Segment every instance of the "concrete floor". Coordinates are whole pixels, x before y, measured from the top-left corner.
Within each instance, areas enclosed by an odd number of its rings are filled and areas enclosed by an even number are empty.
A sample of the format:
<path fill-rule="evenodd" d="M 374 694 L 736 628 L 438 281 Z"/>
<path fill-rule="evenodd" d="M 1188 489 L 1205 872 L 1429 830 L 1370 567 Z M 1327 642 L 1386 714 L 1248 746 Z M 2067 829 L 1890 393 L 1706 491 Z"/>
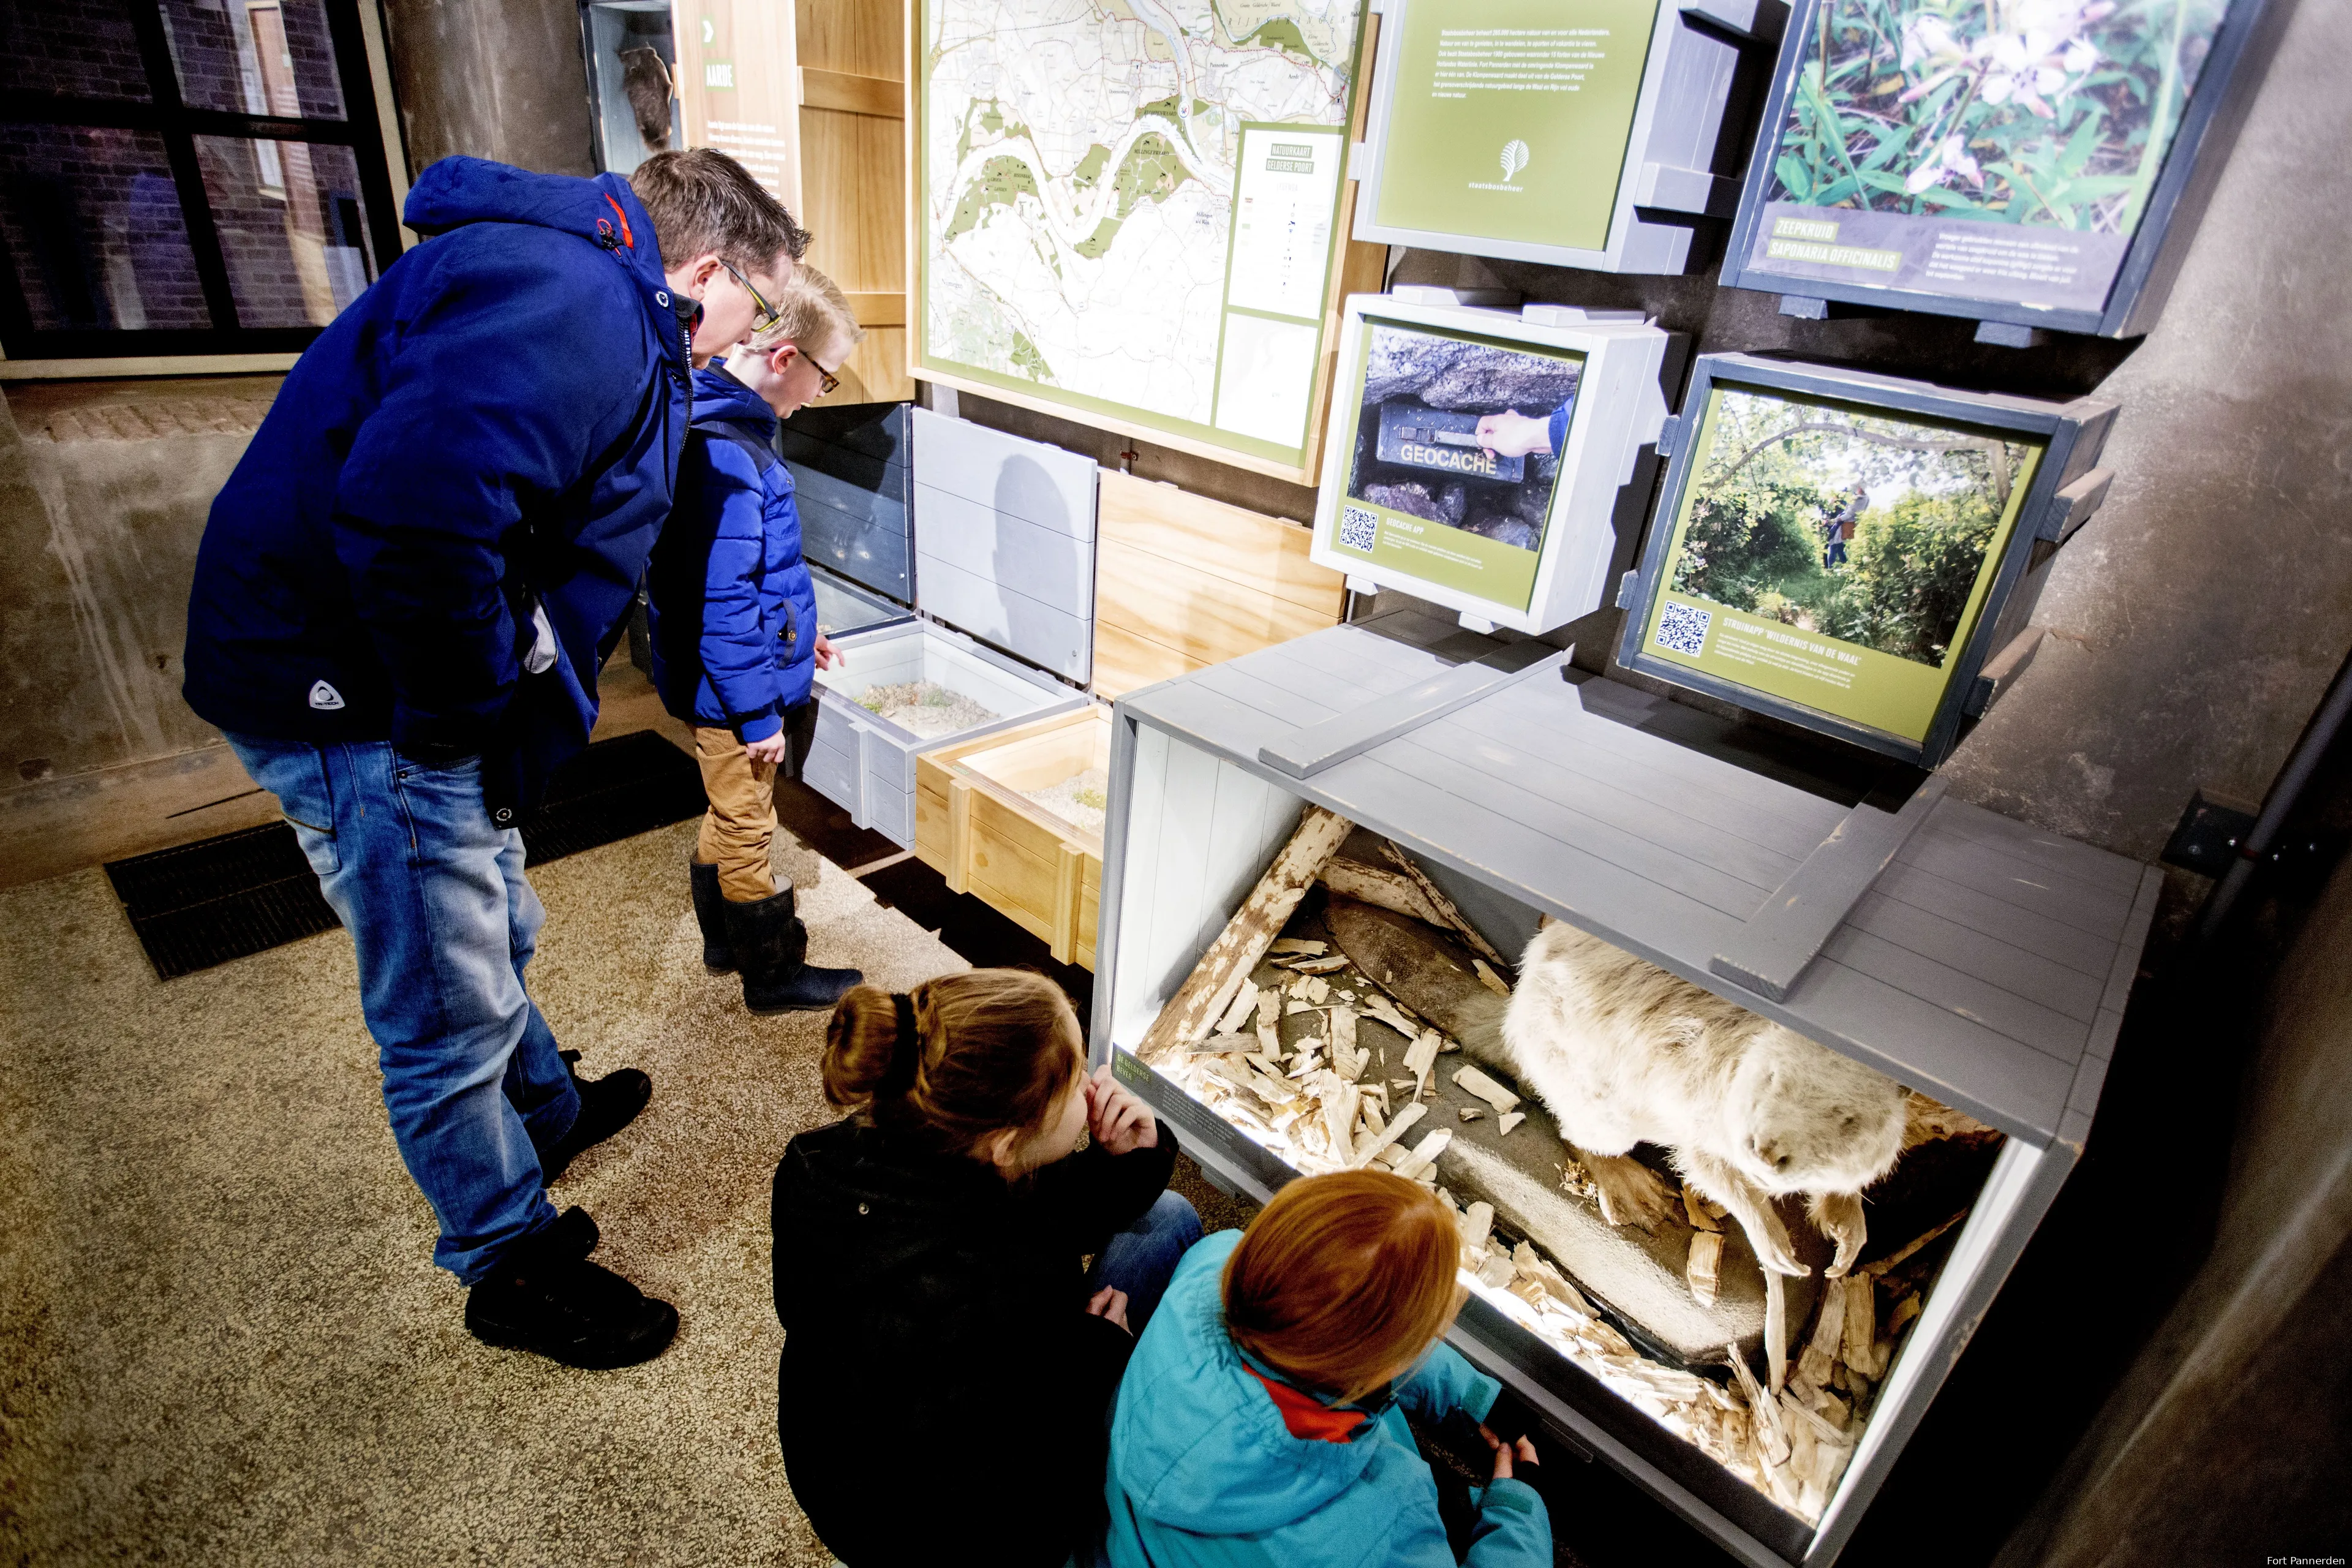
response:
<path fill-rule="evenodd" d="M 828 1561 L 793 1502 L 776 1453 L 774 1367 L 782 1334 L 771 1310 L 766 1202 L 772 1167 L 793 1133 L 830 1120 L 815 1075 L 822 1016 L 752 1020 L 730 980 L 704 973 L 683 886 L 690 822 L 562 860 L 533 872 L 550 914 L 531 987 L 552 1026 L 591 1074 L 634 1063 L 653 1073 L 656 1097 L 635 1126 L 578 1162 L 553 1196 L 587 1206 L 605 1233 L 598 1258 L 681 1308 L 680 1340 L 650 1366 L 591 1376 L 478 1344 L 462 1330 L 460 1289 L 428 1264 L 434 1223 L 396 1161 L 356 999 L 352 944 L 337 931 L 168 984 L 156 981 L 100 872 L 92 869 L 0 892 L 0 1563 L 821 1564 Z M 808 894 L 814 961 L 856 964 L 893 987 L 965 966 L 952 951 L 835 867 L 799 847 L 779 856 Z"/>

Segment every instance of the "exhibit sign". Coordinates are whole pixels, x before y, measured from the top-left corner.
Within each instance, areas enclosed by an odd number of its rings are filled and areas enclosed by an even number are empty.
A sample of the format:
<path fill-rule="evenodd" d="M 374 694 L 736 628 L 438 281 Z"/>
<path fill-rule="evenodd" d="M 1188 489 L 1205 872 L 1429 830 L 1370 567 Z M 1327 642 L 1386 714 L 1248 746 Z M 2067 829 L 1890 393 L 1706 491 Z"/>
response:
<path fill-rule="evenodd" d="M 920 0 L 914 282 L 919 299 L 917 374 L 1030 401 L 1123 431 L 1163 437 L 1253 467 L 1293 473 L 1307 467 L 1326 321 L 1344 237 L 1341 209 L 1362 0 L 1339 0 L 1320 10 L 1154 0 L 1108 11 L 1079 0 Z"/>
<path fill-rule="evenodd" d="M 1644 67 L 1660 6 L 1658 0 L 1588 0 L 1564 7 L 1558 0 L 1449 0 L 1408 5 L 1394 36 L 1397 60 L 1393 95 L 1384 130 L 1386 163 L 1373 214 L 1381 226 L 1480 235 L 1591 251 L 1605 247 Z"/>
<path fill-rule="evenodd" d="M 2206 136 L 2261 0 L 1805 0 L 1791 27 L 1736 229 L 1726 284 L 2108 334 L 2144 331 L 2160 298 L 2139 301 L 2169 226 L 2193 216 L 2180 205 L 2195 160 L 2220 156 L 2221 137 Z"/>
<path fill-rule="evenodd" d="M 686 146 L 713 148 L 734 158 L 795 215 L 803 211 L 799 184 L 798 129 L 799 87 L 793 9 L 767 0 L 683 0 L 673 8 L 676 58 L 675 83 L 682 113 Z"/>
<path fill-rule="evenodd" d="M 1363 239 L 1613 271 L 1682 271 L 1698 215 L 1726 212 L 1732 185 L 1709 173 L 1741 47 L 1774 42 L 1780 7 L 1727 1 L 1706 7 L 1665 5 L 1656 0 L 1386 0 L 1354 231 Z"/>
<path fill-rule="evenodd" d="M 1574 313 L 1549 307 L 1550 321 L 1497 310 L 1360 295 L 1346 303 L 1335 409 L 1334 426 L 1326 453 L 1311 557 L 1364 586 L 1391 585 L 1457 609 L 1471 622 L 1535 632 L 1559 626 L 1600 604 L 1614 542 L 1613 508 L 1642 445 L 1654 440 L 1666 411 L 1658 380 L 1669 335 L 1644 322 L 1570 321 Z"/>
<path fill-rule="evenodd" d="M 1948 749 L 1999 612 L 2051 511 L 2060 465 L 2084 460 L 2081 411 L 1822 369 L 1708 355 L 1672 439 L 1676 449 L 1620 663 L 1930 765 Z"/>

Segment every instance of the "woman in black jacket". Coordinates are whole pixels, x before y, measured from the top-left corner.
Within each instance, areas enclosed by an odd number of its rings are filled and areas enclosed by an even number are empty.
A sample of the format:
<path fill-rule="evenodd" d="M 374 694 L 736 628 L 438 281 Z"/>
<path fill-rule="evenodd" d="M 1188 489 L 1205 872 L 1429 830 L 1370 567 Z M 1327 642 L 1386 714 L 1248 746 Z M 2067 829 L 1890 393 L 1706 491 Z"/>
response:
<path fill-rule="evenodd" d="M 1201 1226 L 1189 1203 L 1166 1190 L 1176 1140 L 1106 1068 L 1088 1078 L 1077 1021 L 1060 988 L 1031 973 L 984 969 L 934 980 L 898 996 L 864 985 L 843 997 L 829 1025 L 823 1069 L 828 1101 L 856 1114 L 793 1140 L 776 1174 L 772 1210 L 775 1303 L 787 1334 L 779 1375 L 779 1436 L 793 1490 L 822 1539 L 853 1568 L 966 1561 L 1058 1565 L 1101 1524 L 1107 1412 L 1138 1332 Z"/>

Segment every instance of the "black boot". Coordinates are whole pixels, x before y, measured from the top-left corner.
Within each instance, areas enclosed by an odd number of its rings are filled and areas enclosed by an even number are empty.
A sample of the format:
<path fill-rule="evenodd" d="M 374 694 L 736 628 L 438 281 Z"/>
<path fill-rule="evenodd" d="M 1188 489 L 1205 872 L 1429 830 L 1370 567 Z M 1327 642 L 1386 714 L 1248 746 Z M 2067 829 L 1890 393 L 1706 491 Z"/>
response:
<path fill-rule="evenodd" d="M 715 973 L 730 973 L 737 966 L 728 937 L 724 899 L 716 865 L 690 860 L 690 878 L 693 905 L 703 942 L 703 960 L 706 969 Z"/>
<path fill-rule="evenodd" d="M 594 1080 L 582 1079 L 575 1070 L 580 1053 L 566 1049 L 560 1054 L 571 1070 L 581 1105 L 573 1125 L 562 1139 L 540 1152 L 543 1181 L 551 1184 L 561 1177 L 575 1156 L 626 1127 L 646 1105 L 653 1090 L 649 1076 L 638 1069 L 625 1068 Z"/>
<path fill-rule="evenodd" d="M 655 1358 L 670 1343 L 678 1325 L 677 1312 L 668 1303 L 647 1298 L 625 1279 L 587 1259 L 599 1240 L 598 1228 L 583 1210 L 576 1206 L 564 1210 L 554 1224 L 510 1247 L 488 1276 L 470 1289 L 465 1314 L 467 1330 L 487 1343 L 530 1352 L 573 1367 L 598 1370 L 629 1366 Z"/>
<path fill-rule="evenodd" d="M 830 1009 L 846 991 L 862 983 L 862 973 L 855 969 L 823 969 L 805 964 L 806 929 L 794 913 L 794 893 L 788 888 L 768 899 L 748 903 L 729 900 L 725 905 L 729 941 L 741 974 L 745 1005 L 756 1016 L 789 1011 Z"/>

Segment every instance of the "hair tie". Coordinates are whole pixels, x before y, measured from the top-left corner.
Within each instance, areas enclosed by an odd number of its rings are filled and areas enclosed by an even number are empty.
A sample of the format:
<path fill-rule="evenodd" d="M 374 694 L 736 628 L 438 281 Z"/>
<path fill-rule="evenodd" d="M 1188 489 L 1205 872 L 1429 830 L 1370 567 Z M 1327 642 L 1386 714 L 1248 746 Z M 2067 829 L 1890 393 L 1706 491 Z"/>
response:
<path fill-rule="evenodd" d="M 877 1093 L 901 1097 L 912 1089 L 916 1079 L 922 1047 L 917 1026 L 915 1004 L 910 994 L 904 993 L 892 994 L 897 1023 L 897 1039 L 888 1068 L 883 1076 Z"/>

